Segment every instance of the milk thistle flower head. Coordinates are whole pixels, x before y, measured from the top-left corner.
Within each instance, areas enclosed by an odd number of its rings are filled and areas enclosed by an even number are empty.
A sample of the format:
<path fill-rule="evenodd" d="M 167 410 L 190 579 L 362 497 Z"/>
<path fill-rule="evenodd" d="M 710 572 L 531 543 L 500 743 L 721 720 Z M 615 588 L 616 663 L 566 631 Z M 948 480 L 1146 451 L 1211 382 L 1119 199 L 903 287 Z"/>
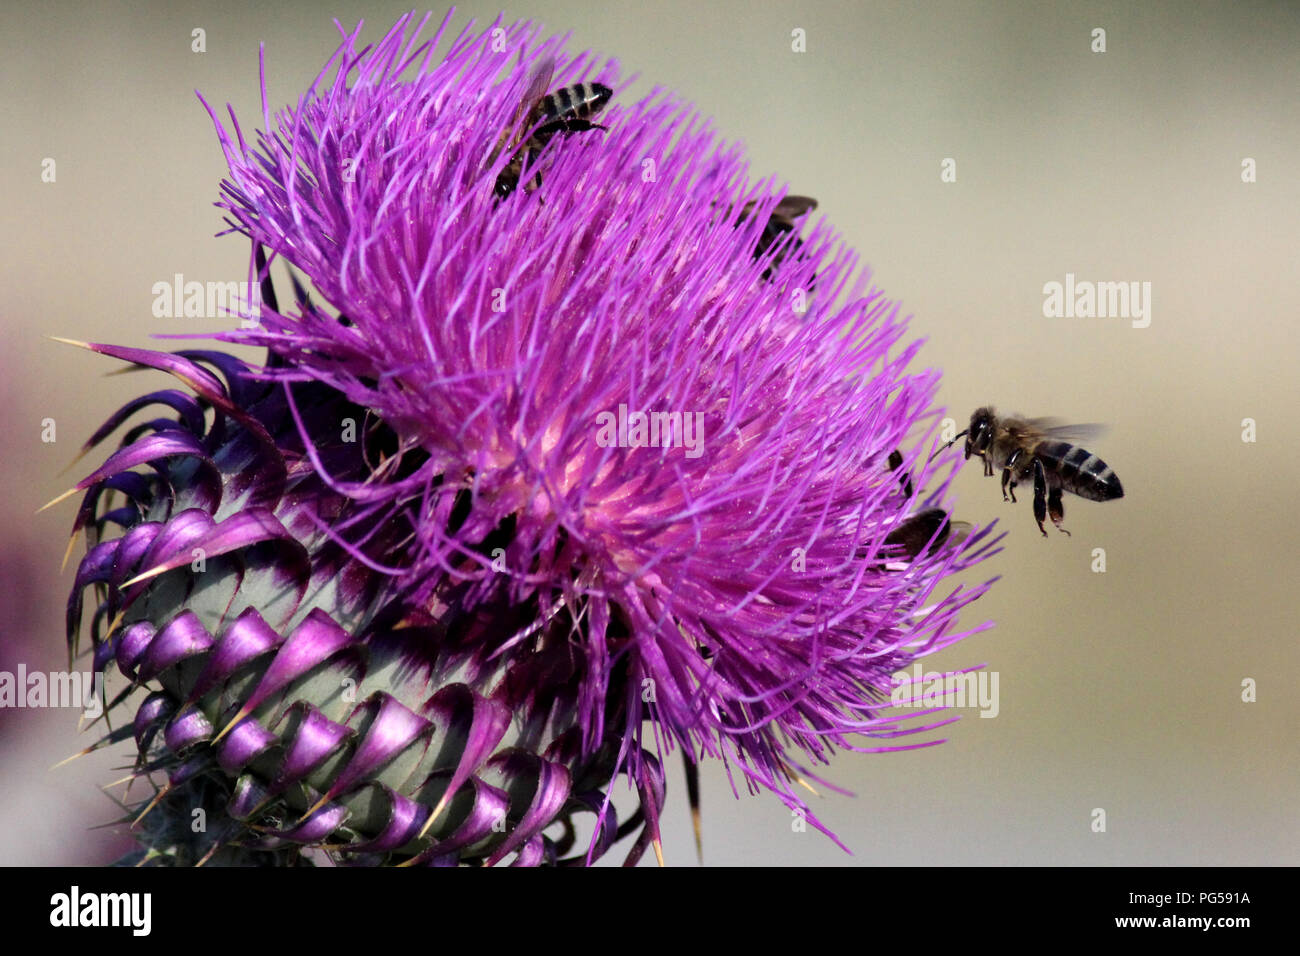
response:
<path fill-rule="evenodd" d="M 249 138 L 234 117 L 213 120 L 230 169 L 220 206 L 253 248 L 249 278 L 263 290 L 246 327 L 218 337 L 268 350 L 261 368 L 214 350 L 153 351 L 92 344 L 96 351 L 171 374 L 180 385 L 149 393 L 114 414 L 87 444 L 94 447 L 144 408 L 165 412 L 127 429 L 119 449 L 85 480 L 76 526 L 90 537 L 68 607 L 68 638 L 75 649 L 87 615 L 95 668 L 119 670 L 129 685 L 111 704 L 136 710 L 106 741 L 135 738 L 138 775 L 156 788 L 130 813 L 151 862 L 299 862 L 310 848 L 347 863 L 457 864 L 592 862 L 626 836 L 630 863 L 658 842 L 668 755 L 721 759 L 750 790 L 768 790 L 820 828 L 795 785 L 837 750 L 892 750 L 936 723 L 901 721 L 887 710 L 892 674 L 958 638 L 956 614 L 983 591 L 942 584 L 990 551 L 987 530 L 898 559 L 897 530 L 921 508 L 944 507 L 956 454 L 930 465 L 921 446 L 935 443 L 934 372 L 910 373 L 906 323 L 823 222 L 798 247 L 772 240 L 765 221 L 785 192 L 772 182 L 750 183 L 742 157 L 669 93 L 622 103 L 617 64 L 571 55 L 527 24 L 459 34 L 441 62 L 411 18 L 369 48 L 352 31 L 298 103 L 272 116 L 264 75 L 261 130 Z M 564 129 L 534 149 L 526 100 L 542 63 L 554 90 L 584 81 L 616 91 L 597 128 Z M 527 149 L 518 187 L 503 196 L 499 177 Z M 286 264 L 295 290 L 282 304 L 269 275 Z M 620 818 L 611 800 L 618 787 L 630 788 L 636 808 Z M 188 824 L 196 806 L 213 822 L 199 835 Z"/>

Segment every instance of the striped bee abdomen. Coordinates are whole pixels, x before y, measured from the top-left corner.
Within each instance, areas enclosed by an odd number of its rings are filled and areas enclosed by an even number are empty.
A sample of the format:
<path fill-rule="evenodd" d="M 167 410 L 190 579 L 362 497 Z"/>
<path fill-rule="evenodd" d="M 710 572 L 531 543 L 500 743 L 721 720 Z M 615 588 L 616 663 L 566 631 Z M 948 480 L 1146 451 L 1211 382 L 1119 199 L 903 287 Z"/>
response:
<path fill-rule="evenodd" d="M 1087 499 L 1095 501 L 1104 501 L 1123 497 L 1123 488 L 1115 472 L 1096 455 L 1079 446 L 1058 440 L 1045 440 L 1035 448 L 1035 455 L 1043 464 L 1051 482 L 1059 481 L 1062 489 Z"/>
<path fill-rule="evenodd" d="M 544 98 L 544 111 L 549 118 L 562 119 L 571 113 L 584 119 L 601 110 L 612 96 L 612 90 L 600 83 L 579 83 L 555 91 Z"/>
<path fill-rule="evenodd" d="M 579 83 L 550 92 L 539 101 L 538 110 L 546 121 L 533 136 L 539 146 L 544 145 L 555 133 L 560 131 L 577 132 L 594 128 L 588 118 L 602 111 L 612 96 L 612 89 L 599 83 Z"/>

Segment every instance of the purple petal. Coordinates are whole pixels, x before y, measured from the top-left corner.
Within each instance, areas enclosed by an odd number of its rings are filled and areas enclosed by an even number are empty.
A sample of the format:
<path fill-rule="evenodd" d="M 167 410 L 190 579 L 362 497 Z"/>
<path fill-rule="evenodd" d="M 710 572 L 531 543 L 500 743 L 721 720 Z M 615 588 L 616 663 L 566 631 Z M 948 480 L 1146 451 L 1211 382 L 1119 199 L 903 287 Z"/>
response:
<path fill-rule="evenodd" d="M 213 639 L 194 612 L 185 610 L 172 619 L 151 641 L 143 658 L 138 665 L 139 673 L 136 679 L 141 682 L 152 680 L 165 670 L 175 666 L 182 661 L 204 653 L 212 646 Z"/>
<path fill-rule="evenodd" d="M 94 351 L 138 365 L 157 369 L 171 373 L 208 401 L 219 406 L 227 404 L 224 391 L 218 381 L 210 373 L 181 356 L 150 350 L 94 343 L 90 343 L 89 348 Z"/>
<path fill-rule="evenodd" d="M 247 664 L 276 647 L 282 640 L 280 634 L 266 624 L 256 608 L 248 607 L 224 631 L 213 648 L 202 672 L 196 680 L 186 702 L 192 703 L 227 681 Z"/>
<path fill-rule="evenodd" d="M 210 739 L 214 733 L 212 725 L 206 716 L 196 708 L 187 708 L 171 719 L 165 730 L 164 739 L 169 750 L 176 754 L 181 754 L 199 743 Z"/>
<path fill-rule="evenodd" d="M 136 671 L 142 659 L 148 650 L 154 638 L 156 630 L 153 624 L 147 621 L 137 621 L 127 626 L 122 633 L 118 643 L 115 657 L 119 668 L 123 675 L 134 681 L 136 680 Z"/>
<path fill-rule="evenodd" d="M 291 842 L 310 845 L 322 843 L 349 818 L 351 812 L 341 804 L 329 803 L 316 810 L 305 820 L 288 829 L 268 831 L 270 835 Z"/>
<path fill-rule="evenodd" d="M 519 851 L 518 857 L 510 863 L 510 867 L 536 867 L 542 864 L 546 859 L 546 844 L 544 838 L 538 833 L 532 837 Z"/>
<path fill-rule="evenodd" d="M 371 787 L 382 793 L 388 804 L 386 820 L 378 836 L 369 841 L 349 846 L 349 852 L 354 853 L 378 852 L 395 850 L 405 846 L 417 837 L 431 812 L 431 807 L 408 798 L 380 783 L 371 783 Z"/>
<path fill-rule="evenodd" d="M 206 428 L 202 409 L 192 396 L 175 389 L 167 389 L 149 393 L 131 400 L 113 413 L 82 447 L 83 453 L 95 447 L 138 410 L 151 404 L 160 403 L 170 406 L 179 413 L 186 429 L 197 437 L 203 435 Z"/>
<path fill-rule="evenodd" d="M 289 709 L 281 720 L 288 727 L 278 728 L 282 739 L 287 739 L 286 753 L 270 789 L 273 794 L 281 793 L 291 785 L 302 780 L 357 734 L 349 727 L 333 722 L 308 702 L 299 702 Z"/>
<path fill-rule="evenodd" d="M 205 558 L 213 558 L 269 540 L 279 540 L 294 546 L 295 553 L 302 553 L 302 548 L 274 515 L 264 509 L 250 509 L 239 513 L 214 526 L 209 525 L 202 530 L 203 522 L 196 522 L 185 536 L 177 536 L 151 549 L 148 556 L 151 571 L 170 570 L 192 563 L 194 550 L 201 550 Z M 307 569 L 305 555 L 296 572 L 305 588 Z"/>
<path fill-rule="evenodd" d="M 449 759 L 454 761 L 454 771 L 450 777 L 447 792 L 453 794 L 482 766 L 497 748 L 510 724 L 511 716 L 510 709 L 496 699 L 482 697 L 460 683 L 444 687 L 426 703 L 425 710 L 434 720 L 436 729 L 430 748 L 438 748 L 432 769 L 442 771 L 449 765 L 442 761 Z"/>
<path fill-rule="evenodd" d="M 371 717 L 368 724 L 361 732 L 361 739 L 348 765 L 338 774 L 324 796 L 332 800 L 375 773 L 422 737 L 427 738 L 433 731 L 434 725 L 410 710 L 390 695 L 383 692 L 378 692 L 357 708 L 355 713 L 366 713 Z"/>
<path fill-rule="evenodd" d="M 133 728 L 137 749 L 142 753 L 147 752 L 152 738 L 175 711 L 175 704 L 168 694 L 158 692 L 149 696 L 138 708 L 133 719 Z"/>
<path fill-rule="evenodd" d="M 446 822 L 455 828 L 446 838 L 436 842 L 416 857 L 413 863 L 427 865 L 489 838 L 505 819 L 509 806 L 509 798 L 504 792 L 483 782 L 476 777 L 471 777 L 467 786 L 461 789 L 449 803 L 445 814 Z M 439 795 L 440 785 L 449 781 L 447 776 L 430 781 L 430 795 Z"/>
<path fill-rule="evenodd" d="M 568 799 L 572 779 L 566 769 L 526 751 L 511 748 L 497 755 L 489 762 L 485 779 L 507 792 L 511 799 L 511 814 L 515 822 L 507 839 L 488 857 L 487 865 L 493 865 L 537 835 L 553 820 Z"/>
<path fill-rule="evenodd" d="M 236 775 L 257 758 L 279 743 L 278 737 L 263 727 L 256 720 L 245 720 L 232 729 L 217 745 L 217 760 L 220 767 L 229 774 Z"/>
<path fill-rule="evenodd" d="M 266 805 L 269 795 L 264 784 L 251 773 L 244 773 L 237 778 L 232 794 L 227 804 L 227 812 L 236 820 L 247 821 Z"/>
<path fill-rule="evenodd" d="M 220 479 L 213 468 L 213 463 L 207 456 L 201 442 L 185 432 L 172 431 L 164 434 L 155 434 L 144 438 L 113 453 L 99 469 L 77 483 L 76 488 L 81 490 L 140 465 L 152 463 L 166 457 L 179 455 L 190 456 L 205 464 L 220 488 Z"/>
<path fill-rule="evenodd" d="M 337 625 L 328 615 L 319 609 L 313 609 L 304 621 L 299 624 L 279 648 L 273 661 L 239 711 L 238 717 L 252 713 L 268 698 L 349 645 L 352 639 L 350 634 Z"/>

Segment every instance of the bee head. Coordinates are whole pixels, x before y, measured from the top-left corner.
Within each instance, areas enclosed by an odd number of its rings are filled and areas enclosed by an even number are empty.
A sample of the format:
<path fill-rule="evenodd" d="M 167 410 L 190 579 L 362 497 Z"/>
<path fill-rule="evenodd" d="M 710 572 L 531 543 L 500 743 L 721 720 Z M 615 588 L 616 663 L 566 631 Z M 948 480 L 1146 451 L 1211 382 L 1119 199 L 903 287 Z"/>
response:
<path fill-rule="evenodd" d="M 972 453 L 982 455 L 988 448 L 991 443 L 994 434 L 996 419 L 992 407 L 983 407 L 978 409 L 972 414 L 965 446 L 965 456 L 968 460 Z"/>

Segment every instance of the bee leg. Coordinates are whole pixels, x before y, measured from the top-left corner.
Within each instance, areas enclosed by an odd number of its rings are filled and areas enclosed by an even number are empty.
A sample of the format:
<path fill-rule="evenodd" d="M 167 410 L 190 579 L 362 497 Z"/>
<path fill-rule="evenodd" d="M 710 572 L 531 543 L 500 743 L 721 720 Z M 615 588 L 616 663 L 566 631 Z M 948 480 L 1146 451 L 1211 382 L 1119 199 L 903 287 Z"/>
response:
<path fill-rule="evenodd" d="M 1069 537 L 1069 532 L 1061 526 L 1063 515 L 1062 488 L 1054 488 L 1049 492 L 1048 499 L 1048 511 L 1052 521 L 1059 531 L 1066 533 Z"/>
<path fill-rule="evenodd" d="M 532 177 L 531 181 L 525 180 L 523 190 L 526 195 L 530 195 L 540 189 L 543 181 L 540 170 Z M 539 196 L 537 201 L 545 206 L 544 200 Z M 511 192 L 515 188 L 512 185 Z M 508 192 L 502 195 L 508 195 Z"/>
<path fill-rule="evenodd" d="M 991 477 L 994 472 L 992 465 L 991 460 L 982 456 L 984 468 L 984 475 L 987 477 Z"/>
<path fill-rule="evenodd" d="M 905 472 L 900 471 L 903 464 L 903 459 L 900 450 L 896 449 L 889 454 L 887 468 L 892 472 L 899 472 L 899 481 L 905 497 L 909 499 L 913 497 L 913 487 L 909 475 Z"/>
<path fill-rule="evenodd" d="M 536 191 L 542 185 L 542 177 L 540 170 L 532 177 L 530 187 L 525 187 L 525 192 L 532 191 Z M 523 166 L 523 171 L 526 173 L 533 164 L 531 153 Z"/>
<path fill-rule="evenodd" d="M 565 133 L 571 133 L 592 130 L 598 130 L 607 131 L 607 127 L 579 118 L 574 118 L 562 121 L 558 125 Z"/>
<path fill-rule="evenodd" d="M 1017 483 L 1011 479 L 1012 473 L 1010 468 L 1005 468 L 1002 473 L 1001 482 L 1003 496 L 1003 500 L 1016 503 L 1016 499 L 1014 493 L 1014 489 Z M 1008 492 L 1010 496 L 1008 500 Z"/>
<path fill-rule="evenodd" d="M 1034 515 L 1041 533 L 1046 537 L 1047 533 L 1043 526 L 1043 522 L 1047 515 L 1046 499 L 1047 495 L 1047 485 L 1044 468 L 1040 460 L 1036 457 L 1033 462 L 1034 480 L 1034 490 L 1033 509 Z"/>

